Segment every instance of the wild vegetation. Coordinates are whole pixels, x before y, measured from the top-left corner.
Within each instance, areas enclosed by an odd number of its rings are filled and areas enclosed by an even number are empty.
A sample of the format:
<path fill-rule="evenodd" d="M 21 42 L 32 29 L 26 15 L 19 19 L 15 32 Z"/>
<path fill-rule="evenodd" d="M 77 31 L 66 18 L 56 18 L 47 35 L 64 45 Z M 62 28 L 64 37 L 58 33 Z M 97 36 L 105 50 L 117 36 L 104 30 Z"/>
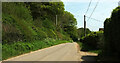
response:
<path fill-rule="evenodd" d="M 86 51 L 91 52 L 100 53 L 103 48 L 102 48 L 104 43 L 103 32 L 104 31 L 100 31 L 96 32 L 92 32 L 88 34 L 84 37 L 84 36 L 79 40 L 81 41 L 77 43 L 80 44 L 81 48 L 82 51 Z"/>
<path fill-rule="evenodd" d="M 64 10 L 64 6 L 63 2 L 28 2 L 3 2 L 2 5 L 2 30 L 2 41 L 3 59 L 7 59 L 7 58 L 21 54 L 35 50 L 47 47 L 58 44 L 63 43 L 69 42 L 76 41 L 78 36 L 76 30 L 77 32 L 77 26 L 76 28 L 77 23 L 76 19 L 74 17 L 71 13 Z M 56 21 L 56 14 L 57 16 L 57 24 Z M 52 40 L 49 40 L 50 39 Z"/>
<path fill-rule="evenodd" d="M 64 10 L 64 6 L 63 2 L 21 2 L 3 2 L 2 5 L 2 47 L 2 54 L 3 60 L 11 57 L 14 56 L 26 53 L 32 51 L 33 51 L 47 47 L 48 47 L 59 44 L 64 43 L 75 41 L 77 41 L 80 46 L 82 51 L 87 51 L 92 52 L 99 53 L 99 56 L 104 59 L 107 57 L 107 59 L 110 58 L 119 58 L 120 54 L 120 45 L 119 47 L 120 37 L 119 33 L 120 31 L 120 18 L 120 7 L 117 7 L 117 8 L 113 10 L 111 17 L 106 19 L 104 23 L 104 31 L 94 32 L 92 32 L 88 29 L 86 29 L 86 33 L 87 35 L 88 36 L 84 37 L 84 29 L 82 28 L 77 29 L 76 24 L 77 26 L 77 22 L 73 15 L 69 12 Z M 78 38 L 80 38 L 80 41 L 78 41 Z M 56 20 L 56 15 L 57 17 L 57 23 Z"/>
<path fill-rule="evenodd" d="M 4 44 L 2 47 L 3 53 L 2 51 L 3 56 L 2 59 L 8 59 L 9 57 L 16 56 L 22 54 L 27 53 L 31 51 L 33 51 L 44 48 L 48 47 L 59 44 L 64 43 L 68 43 L 69 42 L 70 43 L 72 41 L 61 40 L 47 39 L 45 40 L 41 40 L 43 41 L 38 40 L 31 42 L 18 42 L 11 44 L 7 45 L 9 44 Z"/>
<path fill-rule="evenodd" d="M 120 52 L 120 48 L 119 43 L 120 45 L 120 39 L 119 41 L 120 37 L 119 33 L 120 31 L 120 27 L 119 29 L 120 25 L 119 26 L 120 22 L 120 6 L 116 8 L 115 8 L 112 13 L 111 17 L 106 19 L 104 23 L 104 33 L 103 31 L 97 32 L 92 32 L 86 35 L 88 36 L 84 37 L 84 35 L 80 40 L 80 42 L 77 42 L 80 44 L 81 48 L 81 50 L 86 51 L 92 52 L 99 53 L 98 58 L 99 56 L 98 60 L 103 61 L 119 61 Z M 82 36 L 81 34 L 80 38 Z"/>
<path fill-rule="evenodd" d="M 119 47 L 120 43 L 120 35 L 119 34 L 120 30 L 119 26 L 120 28 L 120 7 L 118 7 L 114 9 L 110 18 L 107 18 L 104 23 L 104 30 L 105 28 L 104 32 L 105 42 L 103 51 L 100 55 L 105 58 L 102 59 L 105 59 L 106 57 L 106 60 L 111 60 L 112 58 L 112 61 L 119 60 L 118 57 L 119 59 L 120 53 L 119 55 L 120 51 L 120 45 Z"/>
<path fill-rule="evenodd" d="M 80 38 L 84 37 L 84 28 L 80 28 L 76 29 L 78 30 L 78 38 Z M 86 35 L 90 33 L 92 32 L 87 28 L 86 29 Z"/>

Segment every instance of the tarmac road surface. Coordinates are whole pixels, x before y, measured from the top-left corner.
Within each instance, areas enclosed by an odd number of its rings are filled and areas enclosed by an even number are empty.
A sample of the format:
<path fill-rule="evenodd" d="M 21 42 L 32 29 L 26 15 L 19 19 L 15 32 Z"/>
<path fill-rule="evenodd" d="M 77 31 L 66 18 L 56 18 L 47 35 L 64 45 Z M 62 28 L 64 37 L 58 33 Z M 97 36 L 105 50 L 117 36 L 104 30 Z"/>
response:
<path fill-rule="evenodd" d="M 47 48 L 42 49 L 28 53 L 18 56 L 5 60 L 3 61 L 80 61 L 80 54 L 77 46 L 78 44 L 74 42 L 72 43 L 67 43 L 61 44 Z"/>

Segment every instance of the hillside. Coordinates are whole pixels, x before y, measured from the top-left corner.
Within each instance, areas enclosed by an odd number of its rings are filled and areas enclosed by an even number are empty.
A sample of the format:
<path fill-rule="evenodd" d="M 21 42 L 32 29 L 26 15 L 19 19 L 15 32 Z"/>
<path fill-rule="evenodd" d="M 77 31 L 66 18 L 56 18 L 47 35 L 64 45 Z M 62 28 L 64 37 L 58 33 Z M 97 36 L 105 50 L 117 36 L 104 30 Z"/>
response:
<path fill-rule="evenodd" d="M 74 31 L 74 27 L 76 30 L 76 27 L 75 27 L 77 23 L 76 24 L 76 20 L 72 14 L 66 11 L 64 11 L 64 4 L 61 2 L 55 3 L 49 2 L 51 3 L 46 2 L 46 3 L 44 2 L 42 3 L 3 3 L 3 10 L 2 8 L 3 12 L 3 43 L 8 43 L 20 41 L 29 41 L 38 40 L 42 40 L 46 38 L 60 39 L 64 40 L 65 39 L 70 40 L 72 33 L 67 33 L 68 29 L 73 28 Z M 58 15 L 58 19 L 57 26 L 55 22 L 56 19 L 56 15 Z"/>
<path fill-rule="evenodd" d="M 33 3 L 29 2 L 30 3 L 26 2 L 3 2 L 2 5 L 2 21 L 3 19 L 2 26 L 2 39 L 3 49 L 2 47 L 3 53 L 3 59 L 4 59 L 21 54 L 28 52 L 32 50 L 35 50 L 43 48 L 54 45 L 67 42 L 76 41 L 77 39 L 77 26 L 76 28 L 77 23 L 76 19 L 74 17 L 71 13 L 64 10 L 64 6 L 63 2 L 31 2 Z M 57 23 L 56 20 L 56 14 L 57 16 Z M 6 54 L 8 55 L 5 55 Z"/>

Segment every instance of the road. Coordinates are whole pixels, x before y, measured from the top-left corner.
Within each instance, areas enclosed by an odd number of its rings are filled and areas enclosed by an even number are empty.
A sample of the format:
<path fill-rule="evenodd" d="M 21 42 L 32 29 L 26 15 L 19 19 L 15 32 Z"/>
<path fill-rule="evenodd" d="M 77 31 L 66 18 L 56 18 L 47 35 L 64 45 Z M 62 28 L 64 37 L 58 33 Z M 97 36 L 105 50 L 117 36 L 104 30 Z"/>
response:
<path fill-rule="evenodd" d="M 6 61 L 80 61 L 80 53 L 78 51 L 77 43 L 73 42 L 75 43 L 66 43 L 58 45 L 43 49 L 32 52 L 25 54 L 15 57 L 5 60 Z"/>
<path fill-rule="evenodd" d="M 80 51 L 78 44 L 74 42 L 75 43 L 66 43 L 50 47 L 42 49 L 28 53 L 18 56 L 8 59 L 3 61 L 2 63 L 89 63 L 91 61 L 96 61 L 95 58 L 97 55 L 98 54 L 93 53 Z"/>

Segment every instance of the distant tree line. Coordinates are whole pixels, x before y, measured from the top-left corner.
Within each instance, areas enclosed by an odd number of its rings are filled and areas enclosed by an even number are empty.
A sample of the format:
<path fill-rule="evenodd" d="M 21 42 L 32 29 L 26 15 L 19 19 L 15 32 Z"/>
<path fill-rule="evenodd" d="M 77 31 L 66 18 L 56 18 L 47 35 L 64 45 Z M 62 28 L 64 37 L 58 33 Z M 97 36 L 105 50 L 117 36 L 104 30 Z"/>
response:
<path fill-rule="evenodd" d="M 82 38 L 83 37 L 85 33 L 84 32 L 84 28 L 80 28 L 76 29 L 78 30 L 78 38 Z M 92 32 L 87 28 L 86 29 L 86 35 L 90 33 Z"/>

